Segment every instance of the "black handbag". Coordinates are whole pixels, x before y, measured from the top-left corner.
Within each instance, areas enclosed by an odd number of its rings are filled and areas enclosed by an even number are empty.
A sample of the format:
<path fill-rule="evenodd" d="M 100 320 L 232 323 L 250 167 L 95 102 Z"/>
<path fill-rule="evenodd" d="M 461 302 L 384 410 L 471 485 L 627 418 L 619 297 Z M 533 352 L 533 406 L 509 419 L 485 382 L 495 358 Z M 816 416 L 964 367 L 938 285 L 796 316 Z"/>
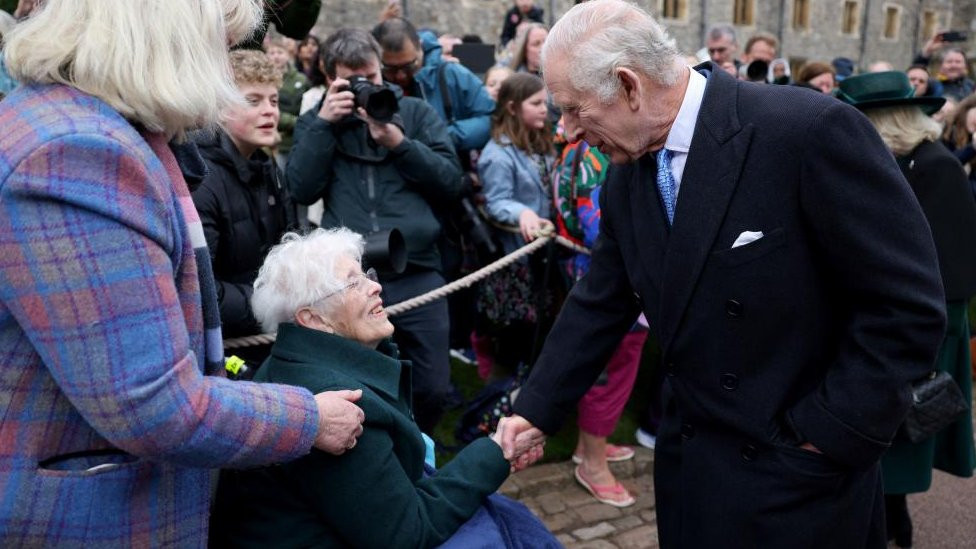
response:
<path fill-rule="evenodd" d="M 968 411 L 970 406 L 952 377 L 946 372 L 933 371 L 930 375 L 912 384 L 912 404 L 901 430 L 904 436 L 913 443 L 924 441 L 937 433 L 958 419 L 963 413 Z"/>

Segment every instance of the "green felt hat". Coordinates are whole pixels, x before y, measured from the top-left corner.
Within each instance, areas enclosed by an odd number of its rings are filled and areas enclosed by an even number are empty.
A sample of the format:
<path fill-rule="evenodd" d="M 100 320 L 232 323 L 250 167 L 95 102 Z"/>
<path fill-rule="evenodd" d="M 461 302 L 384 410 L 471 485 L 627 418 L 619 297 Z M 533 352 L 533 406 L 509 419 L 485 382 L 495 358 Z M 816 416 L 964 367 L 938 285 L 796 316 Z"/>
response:
<path fill-rule="evenodd" d="M 941 97 L 914 97 L 914 89 L 905 73 L 897 71 L 887 71 L 853 76 L 849 77 L 840 82 L 837 98 L 861 110 L 902 105 L 914 105 L 918 107 L 926 114 L 930 115 L 936 112 L 942 107 L 946 100 Z"/>

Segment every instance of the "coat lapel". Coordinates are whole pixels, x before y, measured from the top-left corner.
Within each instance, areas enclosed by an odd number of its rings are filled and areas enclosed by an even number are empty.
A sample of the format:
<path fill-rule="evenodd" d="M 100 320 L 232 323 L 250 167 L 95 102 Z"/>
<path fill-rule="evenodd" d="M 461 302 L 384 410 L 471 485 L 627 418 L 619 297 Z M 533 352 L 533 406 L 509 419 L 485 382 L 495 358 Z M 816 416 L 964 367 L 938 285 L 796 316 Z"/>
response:
<path fill-rule="evenodd" d="M 737 88 L 736 81 L 721 71 L 712 70 L 709 77 L 683 176 L 676 207 L 674 222 L 664 258 L 660 318 L 662 349 L 666 354 L 680 324 L 736 188 L 741 170 L 751 141 L 752 125 L 740 126 L 736 112 Z"/>

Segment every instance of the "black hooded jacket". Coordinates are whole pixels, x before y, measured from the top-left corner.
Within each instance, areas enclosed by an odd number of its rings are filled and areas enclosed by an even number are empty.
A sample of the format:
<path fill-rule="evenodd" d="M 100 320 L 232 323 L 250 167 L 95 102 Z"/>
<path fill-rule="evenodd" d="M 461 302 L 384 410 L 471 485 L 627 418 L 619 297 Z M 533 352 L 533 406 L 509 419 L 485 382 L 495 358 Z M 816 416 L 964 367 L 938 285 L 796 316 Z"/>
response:
<path fill-rule="evenodd" d="M 223 335 L 229 337 L 258 334 L 261 330 L 251 311 L 250 302 L 253 281 L 269 249 L 278 242 L 284 233 L 296 227 L 297 213 L 273 161 L 262 151 L 258 150 L 248 159 L 244 158 L 228 135 L 221 131 L 214 135 L 197 139 L 200 152 L 207 165 L 208 173 L 199 187 L 192 191 L 192 197 L 200 216 L 211 258 L 216 281 Z"/>

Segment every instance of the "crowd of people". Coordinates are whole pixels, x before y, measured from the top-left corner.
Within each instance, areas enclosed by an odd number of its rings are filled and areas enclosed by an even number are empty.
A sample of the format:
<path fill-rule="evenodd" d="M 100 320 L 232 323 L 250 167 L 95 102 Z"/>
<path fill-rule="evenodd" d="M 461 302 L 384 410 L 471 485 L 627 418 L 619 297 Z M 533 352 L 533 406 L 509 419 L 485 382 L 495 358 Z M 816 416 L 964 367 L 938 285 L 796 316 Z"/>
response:
<path fill-rule="evenodd" d="M 791 67 L 775 36 L 757 32 L 740 46 L 735 26 L 714 24 L 698 52 L 682 52 L 652 16 L 623 0 L 580 1 L 550 29 L 532 0 L 517 0 L 505 15 L 494 66 L 476 74 L 452 49 L 482 38 L 414 26 L 391 1 L 371 28 L 342 28 L 323 38 L 285 28 L 254 34 L 273 13 L 259 0 L 184 0 L 114 3 L 97 0 L 22 0 L 15 17 L 0 17 L 0 230 L 0 459 L 0 539 L 11 546 L 73 544 L 412 547 L 559 547 L 558 542 L 526 507 L 494 493 L 508 476 L 542 457 L 544 441 L 574 409 L 578 415 L 574 479 L 600 503 L 633 506 L 637 496 L 615 478 L 608 463 L 634 458 L 634 448 L 607 443 L 632 393 L 646 340 L 653 334 L 661 353 L 635 440 L 653 450 L 661 546 L 912 546 L 912 526 L 906 495 L 929 489 L 933 467 L 965 478 L 976 470 L 971 415 L 954 418 L 922 441 L 908 441 L 901 426 L 914 384 L 946 371 L 965 400 L 973 400 L 968 303 L 976 292 L 976 95 L 965 52 L 937 32 L 904 72 L 880 60 L 859 73 L 846 57 Z M 448 408 L 462 404 L 451 379 L 451 354 L 475 365 L 482 380 L 520 385 L 510 418 L 493 418 L 449 463 L 437 464 L 433 433 Z M 591 249 L 590 253 L 550 250 L 521 258 L 466 291 L 389 316 L 384 307 L 433 290 L 551 233 Z M 275 332 L 276 342 L 225 352 L 221 339 Z"/>

